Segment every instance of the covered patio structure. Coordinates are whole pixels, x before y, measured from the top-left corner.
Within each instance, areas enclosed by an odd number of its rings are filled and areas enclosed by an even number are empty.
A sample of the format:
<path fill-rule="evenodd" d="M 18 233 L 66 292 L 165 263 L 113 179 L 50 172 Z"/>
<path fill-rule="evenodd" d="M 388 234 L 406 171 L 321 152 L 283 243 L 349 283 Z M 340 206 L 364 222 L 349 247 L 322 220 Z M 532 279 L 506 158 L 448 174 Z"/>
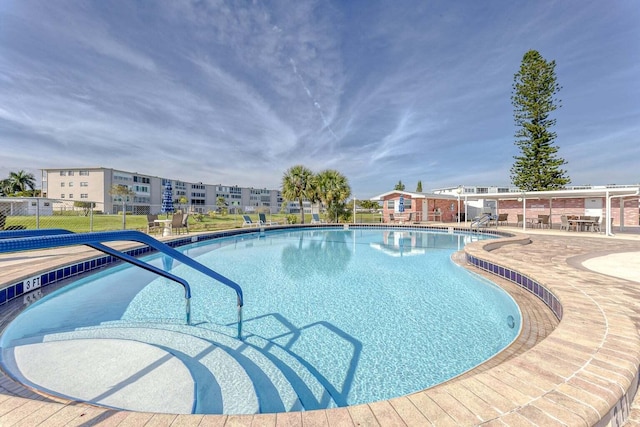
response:
<path fill-rule="evenodd" d="M 508 223 L 512 223 L 525 229 L 532 218 L 536 218 L 540 215 L 548 215 L 550 229 L 555 223 L 559 226 L 563 215 L 570 215 L 600 217 L 604 232 L 608 235 L 613 235 L 612 228 L 614 224 L 619 226 L 622 231 L 627 227 L 638 227 L 640 223 L 640 186 L 605 186 L 583 189 L 578 189 L 500 193 L 493 193 L 466 195 L 471 200 L 495 200 L 496 206 L 496 215 L 506 214 Z"/>

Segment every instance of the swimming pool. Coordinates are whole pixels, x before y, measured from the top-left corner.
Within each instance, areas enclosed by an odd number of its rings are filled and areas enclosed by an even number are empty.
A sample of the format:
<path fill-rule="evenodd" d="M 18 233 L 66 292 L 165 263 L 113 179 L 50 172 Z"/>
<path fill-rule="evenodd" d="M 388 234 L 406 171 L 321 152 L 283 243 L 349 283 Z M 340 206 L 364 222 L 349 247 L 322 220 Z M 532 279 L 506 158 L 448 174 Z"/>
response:
<path fill-rule="evenodd" d="M 240 284 L 244 290 L 244 345 L 263 353 L 268 360 L 277 366 L 299 396 L 293 404 L 260 404 L 260 411 L 311 409 L 376 401 L 410 393 L 444 381 L 477 365 L 506 347 L 519 334 L 520 314 L 514 301 L 496 286 L 473 275 L 451 262 L 450 256 L 467 242 L 487 236 L 413 230 L 329 229 L 256 233 L 194 244 L 181 248 L 183 252 Z M 2 337 L 2 346 L 7 347 L 28 337 L 40 337 L 66 333 L 73 337 L 83 331 L 161 322 L 176 329 L 184 317 L 183 290 L 177 285 L 138 269 L 121 266 L 80 280 L 31 306 L 13 322 Z M 235 293 L 159 254 L 148 258 L 151 262 L 187 279 L 192 287 L 192 323 L 201 331 L 232 336 L 236 320 Z M 244 365 L 263 366 L 243 359 Z M 242 410 L 252 411 L 256 408 L 250 405 Z M 222 405 L 212 406 L 224 412 Z"/>

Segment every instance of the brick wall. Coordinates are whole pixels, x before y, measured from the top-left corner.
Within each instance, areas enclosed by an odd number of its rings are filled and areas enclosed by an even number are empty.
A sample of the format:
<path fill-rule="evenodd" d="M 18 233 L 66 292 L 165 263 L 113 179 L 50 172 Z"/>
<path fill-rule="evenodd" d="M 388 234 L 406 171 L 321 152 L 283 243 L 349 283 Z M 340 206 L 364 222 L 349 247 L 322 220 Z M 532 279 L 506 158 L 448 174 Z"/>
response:
<path fill-rule="evenodd" d="M 585 215 L 585 198 L 566 198 L 564 199 L 555 199 L 551 200 L 543 199 L 538 200 L 530 199 L 526 199 L 526 217 L 530 218 L 535 217 L 540 214 L 547 214 L 551 213 L 551 222 L 554 224 L 559 224 L 561 215 Z M 640 211 L 639 198 L 624 201 L 624 226 L 639 226 L 640 217 Z M 522 203 L 515 200 L 499 201 L 498 208 L 498 213 L 508 213 L 508 223 L 517 224 L 517 214 L 522 214 Z M 620 226 L 620 198 L 613 198 L 611 204 L 611 215 L 615 226 Z M 606 201 L 603 196 L 602 198 L 589 198 L 592 199 L 602 199 L 601 217 L 605 216 L 606 205 Z"/>

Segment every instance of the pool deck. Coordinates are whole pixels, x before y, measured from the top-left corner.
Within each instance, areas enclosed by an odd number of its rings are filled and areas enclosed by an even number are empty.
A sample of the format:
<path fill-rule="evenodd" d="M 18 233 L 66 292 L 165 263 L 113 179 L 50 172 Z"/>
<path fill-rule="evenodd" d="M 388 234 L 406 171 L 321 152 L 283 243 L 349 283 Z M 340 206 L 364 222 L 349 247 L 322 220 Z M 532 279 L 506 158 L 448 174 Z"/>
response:
<path fill-rule="evenodd" d="M 640 233 L 619 233 L 613 238 L 594 233 L 520 229 L 500 227 L 504 231 L 514 232 L 515 236 L 501 240 L 504 245 L 495 245 L 496 240 L 475 242 L 465 247 L 465 252 L 483 260 L 516 270 L 541 283 L 556 295 L 562 304 L 564 312 L 562 320 L 556 325 L 545 309 L 525 295 L 518 299 L 524 314 L 523 334 L 517 344 L 480 367 L 451 381 L 420 392 L 386 401 L 329 410 L 251 415 L 178 415 L 120 411 L 40 395 L 26 389 L 4 375 L 0 376 L 0 426 L 104 425 L 109 426 L 169 425 L 178 426 L 336 426 L 513 425 L 559 425 L 580 426 L 603 425 L 640 425 L 640 405 L 633 392 L 637 386 L 640 349 Z M 91 256 L 96 252 L 85 248 L 61 248 L 63 249 L 0 255 L 0 283 L 10 283 L 32 273 Z M 0 309 L 0 328 L 14 316 L 11 310 Z M 509 290 L 510 284 L 500 279 L 495 281 Z"/>

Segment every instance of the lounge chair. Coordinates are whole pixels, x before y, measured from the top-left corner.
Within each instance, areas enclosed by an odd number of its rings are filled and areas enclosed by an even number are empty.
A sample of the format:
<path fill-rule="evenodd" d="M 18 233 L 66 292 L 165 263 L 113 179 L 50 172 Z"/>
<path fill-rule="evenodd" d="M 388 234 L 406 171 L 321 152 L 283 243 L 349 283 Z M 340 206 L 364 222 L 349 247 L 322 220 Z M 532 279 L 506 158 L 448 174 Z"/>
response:
<path fill-rule="evenodd" d="M 249 216 L 250 215 L 242 215 L 243 217 L 243 222 L 242 227 L 248 227 L 259 226 L 260 224 L 258 223 L 254 223 Z"/>
<path fill-rule="evenodd" d="M 320 224 L 324 222 L 320 219 L 319 214 L 315 213 L 312 213 L 312 217 L 311 224 Z"/>
<path fill-rule="evenodd" d="M 271 221 L 266 219 L 266 215 L 263 213 L 259 213 L 259 225 L 264 226 L 268 226 L 275 225 L 279 224 L 279 222 Z"/>

